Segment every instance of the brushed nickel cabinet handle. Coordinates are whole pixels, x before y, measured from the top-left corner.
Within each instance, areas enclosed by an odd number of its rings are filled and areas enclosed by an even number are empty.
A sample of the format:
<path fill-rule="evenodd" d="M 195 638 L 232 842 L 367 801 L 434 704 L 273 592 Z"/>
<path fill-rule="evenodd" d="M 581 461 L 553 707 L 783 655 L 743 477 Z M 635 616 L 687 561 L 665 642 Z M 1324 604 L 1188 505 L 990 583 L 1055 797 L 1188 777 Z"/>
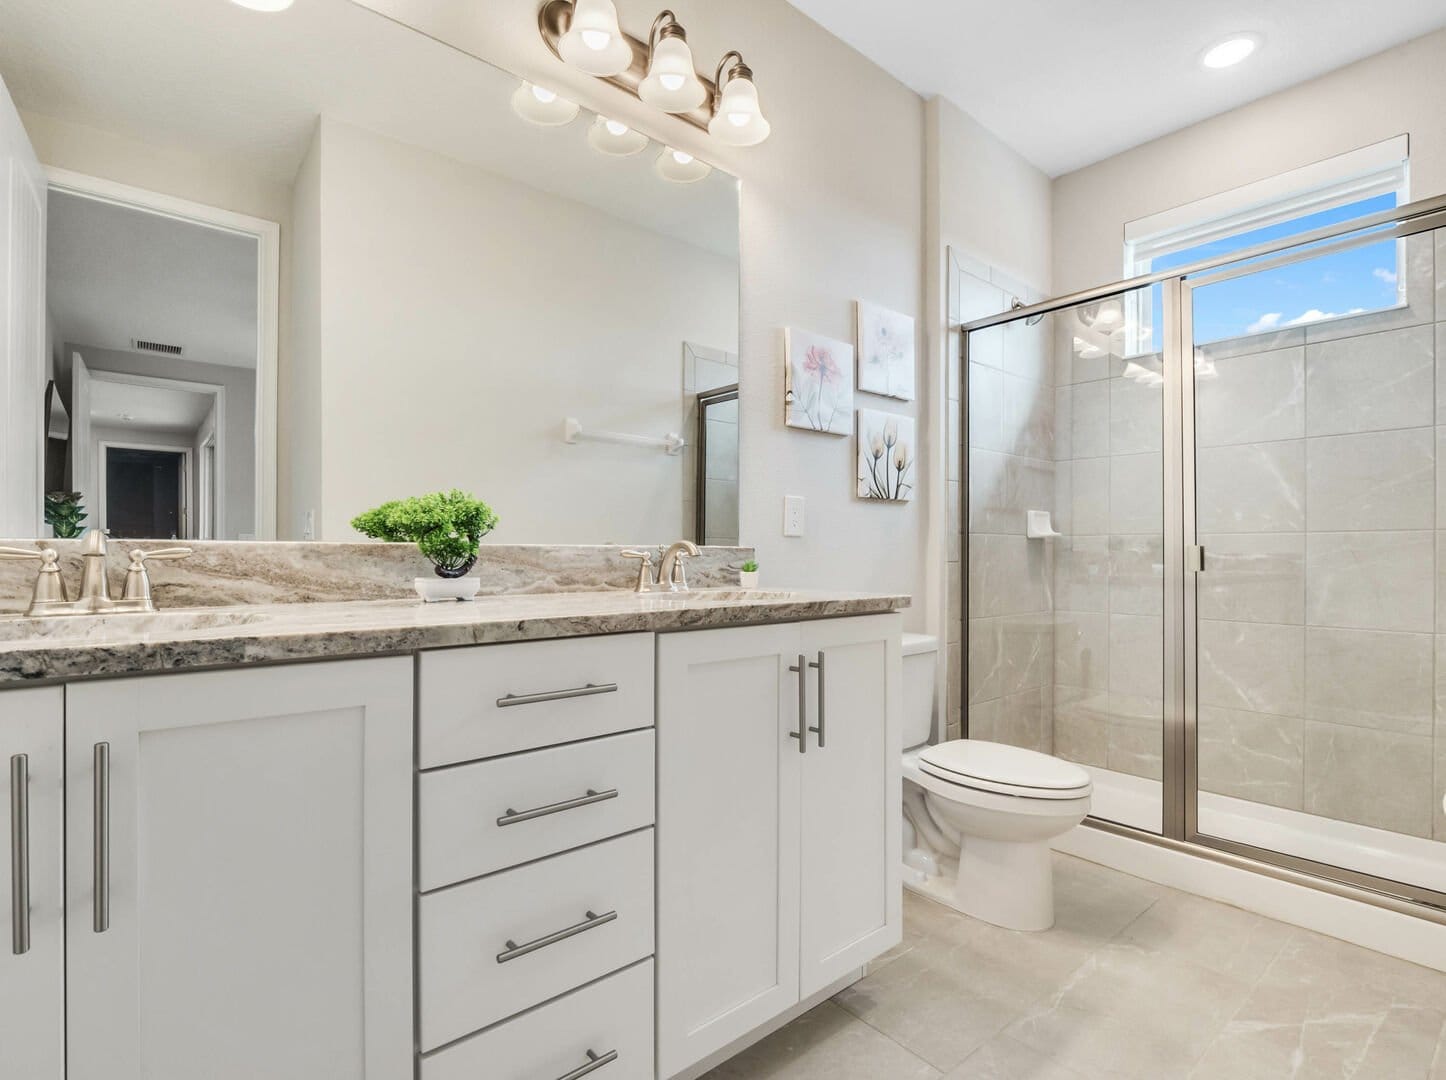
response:
<path fill-rule="evenodd" d="M 93 929 L 95 933 L 104 933 L 109 929 L 110 917 L 110 832 L 109 809 L 110 787 L 110 747 L 108 741 L 93 745 Z"/>
<path fill-rule="evenodd" d="M 577 1080 L 617 1060 L 618 1056 L 617 1051 L 609 1051 L 600 1055 L 590 1049 L 586 1051 L 588 1059 L 586 1063 L 558 1078 L 558 1080 Z"/>
<path fill-rule="evenodd" d="M 818 745 L 820 749 L 825 748 L 825 682 L 824 653 L 820 650 L 817 661 L 809 663 L 809 667 L 818 670 L 817 690 L 818 712 L 818 726 L 810 726 L 809 731 L 816 733 L 818 737 Z"/>
<path fill-rule="evenodd" d="M 808 665 L 805 655 L 799 654 L 797 658 L 797 665 L 789 667 L 788 671 L 798 673 L 798 691 L 799 731 L 790 731 L 789 736 L 798 740 L 800 755 L 807 752 L 807 710 L 806 673 Z"/>
<path fill-rule="evenodd" d="M 617 683 L 599 684 L 589 683 L 582 687 L 525 695 L 509 694 L 496 700 L 497 708 L 510 707 L 590 696 L 614 693 L 619 689 Z"/>
<path fill-rule="evenodd" d="M 11 821 L 12 947 L 14 955 L 23 955 L 29 951 L 31 939 L 30 910 L 28 792 L 28 754 L 15 754 L 10 760 Z"/>
<path fill-rule="evenodd" d="M 516 811 L 510 808 L 501 816 L 497 818 L 496 823 L 499 827 L 507 826 L 610 800 L 618 797 L 619 793 L 618 789 L 611 789 L 600 792 L 589 788 L 585 795 L 525 811 Z"/>
<path fill-rule="evenodd" d="M 599 915 L 589 910 L 583 921 L 520 945 L 511 939 L 506 942 L 506 948 L 496 956 L 497 963 L 501 964 L 521 957 L 616 920 L 619 915 L 616 910 Z"/>

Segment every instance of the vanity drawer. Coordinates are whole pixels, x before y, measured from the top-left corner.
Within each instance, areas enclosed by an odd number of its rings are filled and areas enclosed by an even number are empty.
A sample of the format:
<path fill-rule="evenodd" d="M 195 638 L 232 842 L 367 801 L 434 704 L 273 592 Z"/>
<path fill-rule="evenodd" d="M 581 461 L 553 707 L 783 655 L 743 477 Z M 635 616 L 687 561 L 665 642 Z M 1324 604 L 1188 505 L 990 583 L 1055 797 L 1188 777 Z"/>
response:
<path fill-rule="evenodd" d="M 420 779 L 420 887 L 424 892 L 650 825 L 655 821 L 654 730 L 649 729 L 423 773 Z"/>
<path fill-rule="evenodd" d="M 420 901 L 420 990 L 421 1048 L 426 1051 L 515 1014 L 652 954 L 654 926 L 654 833 L 648 829 L 423 896 Z"/>
<path fill-rule="evenodd" d="M 419 700 L 419 762 L 424 769 L 654 725 L 653 635 L 645 633 L 518 643 L 422 653 L 420 661 Z"/>
<path fill-rule="evenodd" d="M 599 1080 L 654 1080 L 654 964 L 649 960 L 571 993 L 540 1008 L 456 1044 L 422 1061 L 421 1080 L 547 1080 L 569 1076 L 593 1060 L 608 1060 L 591 1071 Z"/>

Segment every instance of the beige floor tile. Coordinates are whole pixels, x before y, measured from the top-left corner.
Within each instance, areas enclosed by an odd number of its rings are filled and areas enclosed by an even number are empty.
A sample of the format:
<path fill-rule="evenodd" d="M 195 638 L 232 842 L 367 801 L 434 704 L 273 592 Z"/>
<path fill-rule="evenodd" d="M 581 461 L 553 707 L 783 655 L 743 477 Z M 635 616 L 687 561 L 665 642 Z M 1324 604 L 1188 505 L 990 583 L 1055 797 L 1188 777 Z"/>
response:
<path fill-rule="evenodd" d="M 1292 935 L 1293 929 L 1286 925 L 1249 912 L 1185 893 L 1173 892 L 1161 899 L 1125 928 L 1116 940 L 1142 949 L 1173 953 L 1213 971 L 1253 982 L 1261 976 Z"/>
<path fill-rule="evenodd" d="M 922 947 L 898 959 L 838 994 L 834 999 L 843 1008 L 941 1071 L 952 1069 L 1019 1015 L 1019 1008 L 998 1002 L 976 991 L 982 982 L 966 966 L 953 959 L 954 953 L 942 958 Z"/>
<path fill-rule="evenodd" d="M 943 1080 L 1085 1080 L 1085 1075 L 1053 1062 L 1045 1056 L 1005 1036 L 1000 1036 L 981 1047 L 954 1070 L 947 1074 Z"/>
<path fill-rule="evenodd" d="M 824 1003 L 705 1075 L 705 1080 L 935 1080 L 941 1073 L 830 1001 Z"/>

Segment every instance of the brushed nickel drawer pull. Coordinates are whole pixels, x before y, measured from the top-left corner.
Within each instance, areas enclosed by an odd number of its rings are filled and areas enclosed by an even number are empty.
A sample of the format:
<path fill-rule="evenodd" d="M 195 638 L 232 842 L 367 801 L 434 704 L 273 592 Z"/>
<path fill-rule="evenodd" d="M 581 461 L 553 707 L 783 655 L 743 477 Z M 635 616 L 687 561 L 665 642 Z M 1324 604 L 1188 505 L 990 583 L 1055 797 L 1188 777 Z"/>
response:
<path fill-rule="evenodd" d="M 95 933 L 104 933 L 109 929 L 110 919 L 110 744 L 102 741 L 93 746 L 93 929 Z"/>
<path fill-rule="evenodd" d="M 496 959 L 499 964 L 524 956 L 615 920 L 619 917 L 616 910 L 599 915 L 589 910 L 584 920 L 576 924 L 520 945 L 509 939 L 503 952 L 497 954 Z"/>
<path fill-rule="evenodd" d="M 577 1080 L 617 1060 L 619 1055 L 615 1050 L 599 1055 L 590 1049 L 586 1051 L 588 1062 L 558 1078 L 558 1080 Z"/>
<path fill-rule="evenodd" d="M 10 759 L 11 816 L 12 949 L 15 956 L 29 952 L 31 939 L 30 913 L 28 791 L 28 754 L 15 754 Z"/>
<path fill-rule="evenodd" d="M 825 748 L 826 721 L 825 716 L 825 654 L 819 650 L 817 662 L 810 661 L 808 666 L 818 671 L 817 691 L 818 711 L 818 726 L 810 726 L 808 730 L 817 734 L 819 749 Z"/>
<path fill-rule="evenodd" d="M 789 672 L 798 673 L 798 710 L 799 730 L 789 732 L 790 737 L 798 740 L 798 752 L 804 755 L 807 751 L 807 733 L 810 729 L 807 723 L 807 704 L 806 675 L 809 666 L 805 655 L 799 654 L 797 658 L 797 665 L 788 667 Z"/>
<path fill-rule="evenodd" d="M 525 705 L 612 693 L 618 692 L 618 683 L 600 684 L 589 683 L 582 687 L 524 695 L 509 694 L 496 700 L 496 704 L 499 708 Z"/>
<path fill-rule="evenodd" d="M 588 788 L 586 795 L 520 812 L 509 808 L 504 815 L 497 818 L 496 823 L 499 827 L 511 825 L 540 818 L 561 812 L 610 800 L 618 797 L 619 792 L 616 788 L 600 792 Z"/>

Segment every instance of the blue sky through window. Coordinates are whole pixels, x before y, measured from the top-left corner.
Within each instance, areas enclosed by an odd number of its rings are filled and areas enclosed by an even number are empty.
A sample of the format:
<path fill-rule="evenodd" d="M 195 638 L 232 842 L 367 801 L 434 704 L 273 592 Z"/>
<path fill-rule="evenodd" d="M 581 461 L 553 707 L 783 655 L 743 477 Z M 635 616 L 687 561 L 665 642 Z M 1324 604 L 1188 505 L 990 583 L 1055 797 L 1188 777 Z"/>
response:
<path fill-rule="evenodd" d="M 1291 327 L 1335 316 L 1386 309 L 1399 303 L 1397 241 L 1389 239 L 1227 280 L 1194 289 L 1193 324 L 1196 344 Z M 1156 257 L 1151 264 L 1151 271 L 1172 269 L 1397 207 L 1397 194 L 1389 193 Z M 1154 315 L 1153 342 L 1163 341 L 1158 299 L 1152 306 Z"/>

